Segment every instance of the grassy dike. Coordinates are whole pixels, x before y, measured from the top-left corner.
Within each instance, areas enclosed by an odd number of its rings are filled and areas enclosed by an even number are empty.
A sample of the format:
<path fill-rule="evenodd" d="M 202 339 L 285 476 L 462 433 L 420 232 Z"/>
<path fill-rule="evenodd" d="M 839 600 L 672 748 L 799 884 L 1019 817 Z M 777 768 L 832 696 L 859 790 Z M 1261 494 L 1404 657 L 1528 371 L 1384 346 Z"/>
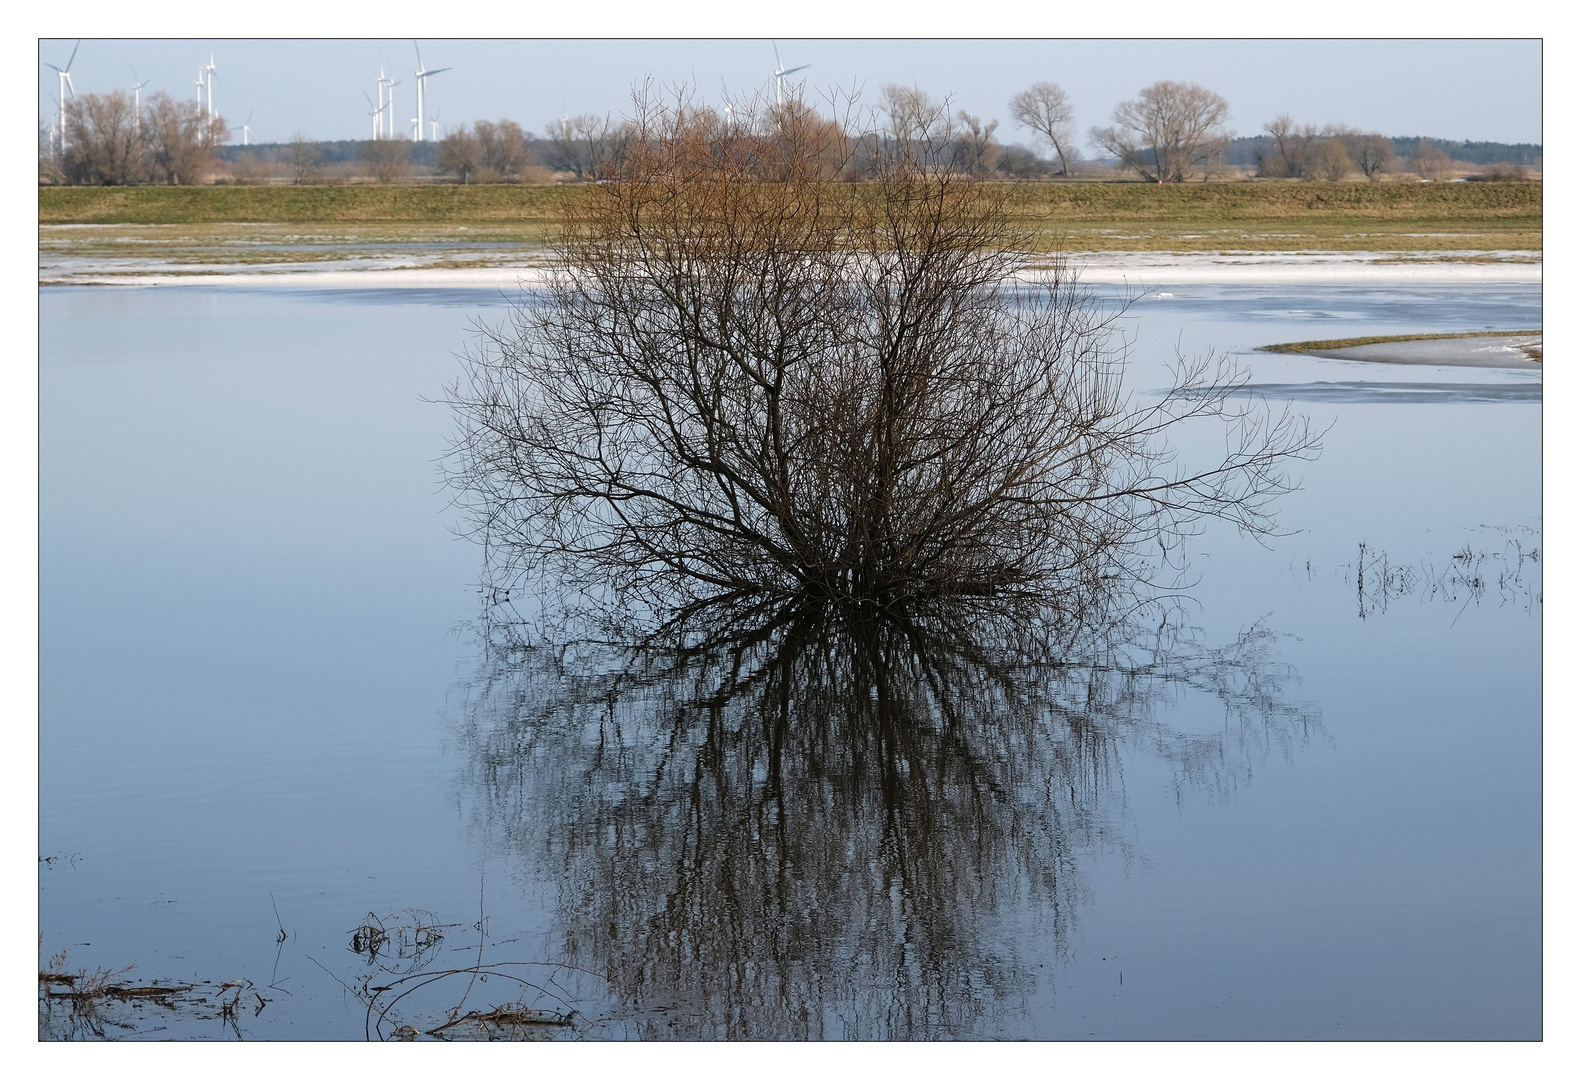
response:
<path fill-rule="evenodd" d="M 1011 195 L 1011 213 L 1027 222 L 1046 226 L 1152 225 L 1218 227 L 1277 225 L 1340 228 L 1435 226 L 1455 231 L 1541 232 L 1542 185 L 1529 183 L 1375 183 L 1291 184 L 1229 182 L 1204 184 L 1050 183 L 1016 185 Z M 576 186 L 485 185 L 469 186 L 435 184 L 82 188 L 39 188 L 39 224 L 109 224 L 176 225 L 232 223 L 327 224 L 374 223 L 451 224 L 553 222 L 568 202 L 584 196 L 589 189 Z"/>

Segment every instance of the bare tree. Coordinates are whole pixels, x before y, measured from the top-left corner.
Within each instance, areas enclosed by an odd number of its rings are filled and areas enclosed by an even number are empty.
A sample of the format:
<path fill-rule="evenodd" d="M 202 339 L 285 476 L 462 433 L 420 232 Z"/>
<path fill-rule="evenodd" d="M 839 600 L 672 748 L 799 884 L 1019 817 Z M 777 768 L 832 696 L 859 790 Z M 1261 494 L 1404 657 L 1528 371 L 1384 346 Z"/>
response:
<path fill-rule="evenodd" d="M 1012 119 L 1018 124 L 1036 133 L 1039 138 L 1051 145 L 1059 160 L 1059 175 L 1069 175 L 1069 162 L 1076 159 L 1077 153 L 1074 143 L 1074 114 L 1064 90 L 1056 84 L 1049 82 L 1040 82 L 1013 96 L 1009 104 Z"/>
<path fill-rule="evenodd" d="M 1443 178 L 1449 170 L 1452 163 L 1448 154 L 1424 137 L 1419 142 L 1411 161 L 1412 170 L 1425 180 L 1435 181 Z"/>
<path fill-rule="evenodd" d="M 1368 180 L 1376 180 L 1380 174 L 1393 168 L 1396 158 L 1396 154 L 1392 140 L 1378 133 L 1355 133 L 1348 136 L 1349 152 L 1357 167 Z"/>
<path fill-rule="evenodd" d="M 919 88 L 890 84 L 882 88 L 883 103 L 880 107 L 887 119 L 888 134 L 903 154 L 913 147 L 941 145 L 947 140 L 950 129 L 949 100 L 938 101 Z"/>
<path fill-rule="evenodd" d="M 143 121 L 154 180 L 171 185 L 189 185 L 205 182 L 213 166 L 212 148 L 223 141 L 227 128 L 222 116 L 209 117 L 205 109 L 196 101 L 177 101 L 162 92 L 150 98 Z"/>
<path fill-rule="evenodd" d="M 369 168 L 377 182 L 381 184 L 395 183 L 409 172 L 410 144 L 407 140 L 398 138 L 379 138 L 366 140 L 361 144 L 360 157 Z"/>
<path fill-rule="evenodd" d="M 1317 129 L 1312 125 L 1297 125 L 1288 114 L 1281 114 L 1264 126 L 1272 145 L 1272 153 L 1259 155 L 1259 174 L 1270 177 L 1305 178 L 1313 171 L 1313 144 L 1317 136 Z"/>
<path fill-rule="evenodd" d="M 147 180 L 146 146 L 132 99 L 121 90 L 108 94 L 88 94 L 71 101 L 66 114 L 67 150 L 64 165 L 66 175 L 72 183 L 98 185 L 124 185 Z"/>
<path fill-rule="evenodd" d="M 1258 534 L 1274 529 L 1270 500 L 1290 486 L 1283 467 L 1316 448 L 1303 420 L 1234 396 L 1242 378 L 1228 363 L 1182 360 L 1173 391 L 1134 408 L 1123 385 L 1125 364 L 1107 314 L 1061 272 L 1038 286 L 1005 287 L 1026 268 L 1029 239 L 1010 219 L 1004 185 L 978 185 L 951 168 L 929 167 L 935 146 L 898 158 L 862 187 L 833 183 L 808 146 L 767 125 L 722 124 L 716 115 L 641 99 L 620 178 L 571 203 L 545 295 L 481 338 L 450 398 L 460 420 L 451 473 L 502 573 L 613 605 L 624 622 L 681 618 L 708 606 L 795 595 L 883 610 L 931 599 L 1039 603 L 1096 575 L 1137 573 L 1135 561 L 1215 515 Z M 1181 463 L 1163 439 L 1179 424 L 1227 422 L 1229 453 L 1199 464 Z"/>
<path fill-rule="evenodd" d="M 1195 168 L 1206 176 L 1222 153 L 1230 133 L 1223 127 L 1229 111 L 1226 100 L 1197 84 L 1162 81 L 1143 89 L 1136 100 L 1123 102 L 1115 109 L 1111 127 L 1090 129 L 1091 143 L 1117 157 L 1123 166 L 1134 170 L 1148 182 L 1183 182 Z"/>
<path fill-rule="evenodd" d="M 544 163 L 553 170 L 572 173 L 578 180 L 596 179 L 618 156 L 624 134 L 622 129 L 607 118 L 591 114 L 581 114 L 547 125 L 546 130 L 550 144 Z"/>
<path fill-rule="evenodd" d="M 518 177 L 527 162 L 526 136 L 518 124 L 505 118 L 495 123 L 481 120 L 474 124 L 473 133 L 478 143 L 480 180 L 491 182 Z"/>
<path fill-rule="evenodd" d="M 996 119 L 984 125 L 980 118 L 961 110 L 956 114 L 961 126 L 954 143 L 957 166 L 975 178 L 985 177 L 996 169 L 1001 149 L 992 137 L 999 124 Z"/>
<path fill-rule="evenodd" d="M 1317 141 L 1310 153 L 1312 174 L 1320 176 L 1327 181 L 1334 182 L 1343 180 L 1355 170 L 1356 166 L 1342 138 L 1335 136 L 1327 136 Z"/>
<path fill-rule="evenodd" d="M 317 143 L 299 132 L 292 135 L 289 147 L 293 184 L 302 185 L 316 183 L 319 175 L 319 148 Z"/>
<path fill-rule="evenodd" d="M 463 127 L 448 134 L 440 143 L 436 158 L 436 167 L 440 173 L 456 176 L 460 183 L 467 184 L 477 178 L 482 157 L 482 151 L 478 138 Z"/>

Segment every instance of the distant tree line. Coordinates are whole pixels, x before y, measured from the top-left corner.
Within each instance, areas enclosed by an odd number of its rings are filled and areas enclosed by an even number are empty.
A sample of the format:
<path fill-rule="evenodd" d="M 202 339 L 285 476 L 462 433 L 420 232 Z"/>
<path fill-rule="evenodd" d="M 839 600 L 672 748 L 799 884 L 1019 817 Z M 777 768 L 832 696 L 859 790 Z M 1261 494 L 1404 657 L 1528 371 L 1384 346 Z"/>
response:
<path fill-rule="evenodd" d="M 162 93 L 152 95 L 140 109 L 128 94 L 117 91 L 107 94 L 90 94 L 68 101 L 62 133 L 51 132 L 41 125 L 39 135 L 40 178 L 60 182 L 88 185 L 160 184 L 187 185 L 208 181 L 215 153 L 228 132 L 223 117 L 209 115 L 197 101 L 178 101 Z"/>
<path fill-rule="evenodd" d="M 974 177 L 1043 178 L 1126 175 L 1152 183 L 1178 183 L 1252 171 L 1259 177 L 1308 181 L 1372 179 L 1407 170 L 1424 179 L 1442 179 L 1454 169 L 1475 166 L 1487 179 L 1519 179 L 1542 164 L 1542 145 L 1391 137 L 1334 123 L 1320 128 L 1282 114 L 1267 122 L 1258 135 L 1237 137 L 1228 129 L 1229 107 L 1224 98 L 1197 84 L 1161 81 L 1116 107 L 1108 125 L 1089 128 L 1086 144 L 1098 158 L 1084 161 L 1068 96 L 1057 83 L 1039 82 L 1010 98 L 1009 116 L 1031 145 L 1001 141 L 999 120 L 982 118 L 913 86 L 885 85 L 873 106 L 859 111 L 848 101 L 839 121 L 826 118 L 797 98 L 777 108 L 777 122 L 814 141 L 843 181 L 871 179 L 879 161 L 924 146 L 932 167 L 946 167 Z M 634 137 L 633 122 L 589 113 L 564 117 L 534 135 L 510 119 L 484 120 L 450 131 L 439 142 L 390 139 L 319 141 L 296 135 L 287 144 L 222 145 L 229 134 L 221 117 L 208 118 L 198 104 L 155 94 L 139 113 L 123 92 L 77 98 L 68 107 L 63 145 L 40 127 L 40 177 L 43 182 L 82 184 L 204 183 L 221 168 L 233 182 L 260 182 L 267 178 L 307 184 L 354 174 L 389 184 L 421 171 L 459 183 L 593 181 L 618 177 Z M 728 126 L 729 106 L 719 114 Z"/>

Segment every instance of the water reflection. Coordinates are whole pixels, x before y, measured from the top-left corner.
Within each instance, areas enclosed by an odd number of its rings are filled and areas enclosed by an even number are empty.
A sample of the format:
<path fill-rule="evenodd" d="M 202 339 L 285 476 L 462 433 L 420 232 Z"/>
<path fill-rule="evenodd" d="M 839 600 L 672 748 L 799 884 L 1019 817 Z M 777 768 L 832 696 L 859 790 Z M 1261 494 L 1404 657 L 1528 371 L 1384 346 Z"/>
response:
<path fill-rule="evenodd" d="M 1039 963 L 1063 955 L 1077 910 L 1088 900 L 1083 863 L 1102 850 L 1126 851 L 1124 761 L 1137 753 L 1168 764 L 1181 790 L 1229 791 L 1273 748 L 1288 753 L 1310 738 L 1316 718 L 1287 695 L 1293 672 L 1274 657 L 1275 634 L 1256 626 L 1225 648 L 1205 648 L 1176 612 L 1154 610 L 1144 631 L 1139 614 L 1071 634 L 978 618 L 971 626 L 938 612 L 905 620 L 857 621 L 805 606 L 782 608 L 683 647 L 530 647 L 501 619 L 486 619 L 487 661 L 466 706 L 472 774 L 490 841 L 513 848 L 556 887 L 563 963 L 607 975 L 618 1031 L 647 1038 L 919 1038 L 993 1033 L 1025 1008 Z"/>

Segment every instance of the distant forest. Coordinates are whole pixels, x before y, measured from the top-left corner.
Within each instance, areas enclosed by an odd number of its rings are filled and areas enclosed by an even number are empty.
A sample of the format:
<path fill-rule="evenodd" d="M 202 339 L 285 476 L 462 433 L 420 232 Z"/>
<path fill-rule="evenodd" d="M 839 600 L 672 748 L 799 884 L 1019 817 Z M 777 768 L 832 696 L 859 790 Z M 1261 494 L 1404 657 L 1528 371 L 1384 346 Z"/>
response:
<path fill-rule="evenodd" d="M 1540 169 L 1542 164 L 1542 144 L 1478 141 L 1455 141 L 1413 135 L 1389 137 L 1398 158 L 1404 160 L 1417 153 L 1419 145 L 1424 141 L 1442 151 L 1453 161 L 1477 165 L 1504 163 Z M 1228 144 L 1225 161 L 1228 165 L 1256 167 L 1261 156 L 1268 152 L 1270 140 L 1268 135 L 1235 137 Z"/>

